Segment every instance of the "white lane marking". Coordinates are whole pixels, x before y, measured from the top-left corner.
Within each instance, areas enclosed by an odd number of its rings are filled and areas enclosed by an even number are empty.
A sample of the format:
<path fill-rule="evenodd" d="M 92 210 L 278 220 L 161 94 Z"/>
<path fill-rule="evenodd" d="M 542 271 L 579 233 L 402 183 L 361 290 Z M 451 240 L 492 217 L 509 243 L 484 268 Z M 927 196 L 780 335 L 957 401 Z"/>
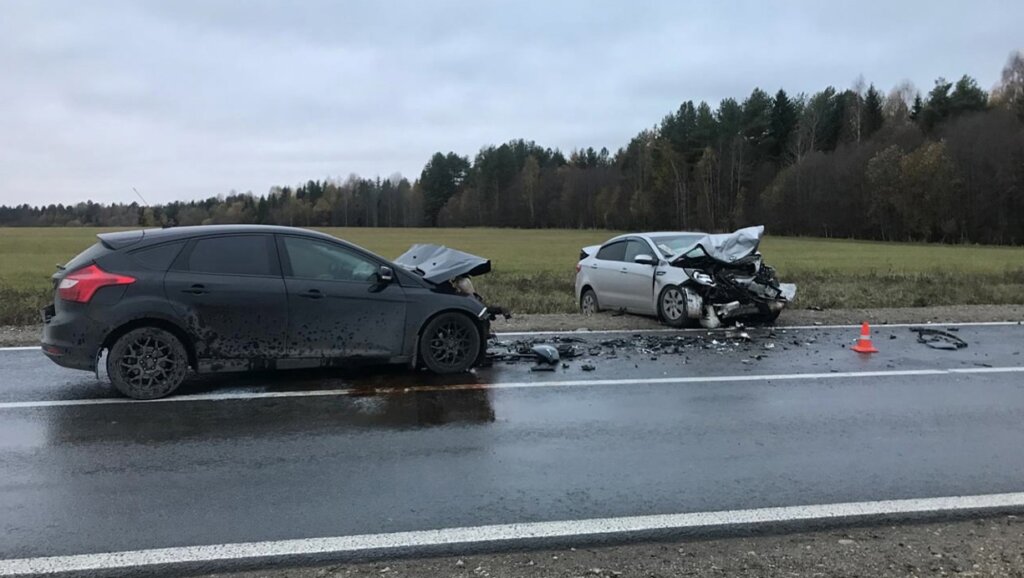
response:
<path fill-rule="evenodd" d="M 933 513 L 952 513 L 1024 507 L 1024 493 L 1000 494 L 889 500 L 671 514 L 446 528 L 431 530 L 182 547 L 46 557 L 0 560 L 0 576 L 112 570 L 167 564 L 222 562 L 306 555 L 341 555 L 367 551 L 385 552 L 396 549 L 452 546 L 606 535 L 626 535 L 639 532 L 692 530 L 704 528 L 723 528 L 789 522 L 803 522 Z"/>
<path fill-rule="evenodd" d="M 570 387 L 689 384 L 770 381 L 783 381 L 881 377 L 879 378 L 934 376 L 966 374 L 1024 373 L 1024 366 L 944 369 L 893 370 L 846 372 L 730 375 L 592 380 L 566 380 L 514 382 L 486 384 L 482 383 L 392 386 L 377 388 L 354 388 L 269 392 L 234 392 L 182 395 L 144 401 L 121 398 L 0 402 L 0 410 L 77 406 L 139 404 L 266 399 L 275 398 L 293 398 L 405 393 L 412 391 L 439 391 L 516 389 Z"/>
<path fill-rule="evenodd" d="M 734 330 L 734 328 L 723 327 L 711 330 L 703 328 L 670 328 L 603 330 L 577 330 L 545 331 L 495 332 L 496 337 L 515 337 L 537 335 L 574 335 L 578 336 L 627 333 L 632 334 L 713 332 Z M 872 329 L 923 327 L 962 327 L 1021 326 L 1024 321 L 998 321 L 996 322 L 938 322 L 916 323 L 872 324 Z M 837 329 L 859 329 L 861 324 L 838 324 L 834 325 L 801 325 L 793 326 L 777 325 L 769 329 L 782 330 Z M 758 327 L 752 327 L 748 329 L 762 329 Z"/>
<path fill-rule="evenodd" d="M 21 351 L 34 350 L 41 351 L 41 346 L 37 345 L 35 346 L 27 346 L 5 347 L 0 347 L 0 351 Z"/>

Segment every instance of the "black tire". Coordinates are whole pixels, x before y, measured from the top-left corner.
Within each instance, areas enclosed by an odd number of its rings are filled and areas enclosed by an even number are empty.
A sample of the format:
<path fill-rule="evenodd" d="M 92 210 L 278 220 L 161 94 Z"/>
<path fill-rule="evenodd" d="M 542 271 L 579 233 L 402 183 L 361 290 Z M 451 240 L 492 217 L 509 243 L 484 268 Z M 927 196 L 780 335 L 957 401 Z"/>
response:
<path fill-rule="evenodd" d="M 478 359 L 482 339 L 478 325 L 465 314 L 449 312 L 440 314 L 427 323 L 420 335 L 419 346 L 420 357 L 427 369 L 436 374 L 453 374 L 468 371 Z"/>
<path fill-rule="evenodd" d="M 589 288 L 587 288 L 582 292 L 580 300 L 580 312 L 584 315 L 592 315 L 601 311 L 596 292 Z"/>
<path fill-rule="evenodd" d="M 143 327 L 127 332 L 117 340 L 108 352 L 106 365 L 108 374 L 113 385 L 125 396 L 140 400 L 157 399 L 173 393 L 180 385 L 188 373 L 189 363 L 186 349 L 177 337 L 165 330 L 153 327 Z"/>
<path fill-rule="evenodd" d="M 658 298 L 657 309 L 659 318 L 665 324 L 672 327 L 681 328 L 690 325 L 690 319 L 687 315 L 686 310 L 686 298 L 684 290 L 680 286 L 674 285 L 665 286 Z"/>

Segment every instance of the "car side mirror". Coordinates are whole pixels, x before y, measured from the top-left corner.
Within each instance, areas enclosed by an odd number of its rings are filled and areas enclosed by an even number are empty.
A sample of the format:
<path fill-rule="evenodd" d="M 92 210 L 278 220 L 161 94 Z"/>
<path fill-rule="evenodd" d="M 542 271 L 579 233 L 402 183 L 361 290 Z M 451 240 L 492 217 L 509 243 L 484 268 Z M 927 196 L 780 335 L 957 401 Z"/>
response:
<path fill-rule="evenodd" d="M 639 264 L 650 265 L 655 265 L 657 261 L 652 255 L 644 254 L 639 254 L 634 257 L 634 262 Z"/>
<path fill-rule="evenodd" d="M 394 272 L 391 267 L 383 265 L 379 267 L 377 275 L 379 283 L 384 284 L 391 283 L 394 279 Z"/>

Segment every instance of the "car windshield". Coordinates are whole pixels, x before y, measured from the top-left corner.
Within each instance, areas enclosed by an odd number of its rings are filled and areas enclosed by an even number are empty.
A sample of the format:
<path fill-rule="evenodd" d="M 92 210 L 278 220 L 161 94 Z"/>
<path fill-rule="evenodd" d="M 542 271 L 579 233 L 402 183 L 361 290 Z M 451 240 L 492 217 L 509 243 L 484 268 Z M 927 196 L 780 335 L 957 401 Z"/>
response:
<path fill-rule="evenodd" d="M 681 233 L 674 234 L 651 236 L 651 239 L 664 256 L 676 254 L 692 245 L 705 235 L 701 233 Z"/>

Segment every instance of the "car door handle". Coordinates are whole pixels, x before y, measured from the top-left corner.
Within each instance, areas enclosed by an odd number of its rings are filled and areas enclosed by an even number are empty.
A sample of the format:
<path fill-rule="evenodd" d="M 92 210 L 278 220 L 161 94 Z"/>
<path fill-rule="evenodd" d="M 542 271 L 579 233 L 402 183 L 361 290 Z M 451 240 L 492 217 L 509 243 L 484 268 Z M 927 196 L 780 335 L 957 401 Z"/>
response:
<path fill-rule="evenodd" d="M 589 267 L 592 269 L 596 269 L 599 267 L 595 264 L 593 264 Z"/>
<path fill-rule="evenodd" d="M 622 268 L 619 272 L 624 274 L 628 272 L 628 269 L 626 268 Z"/>
<path fill-rule="evenodd" d="M 196 295 L 208 293 L 204 285 L 200 284 L 193 284 L 190 288 L 181 290 L 184 293 L 192 294 Z"/>
<path fill-rule="evenodd" d="M 320 290 L 316 289 L 311 289 L 299 295 L 302 297 L 310 299 L 320 299 L 325 296 Z"/>

